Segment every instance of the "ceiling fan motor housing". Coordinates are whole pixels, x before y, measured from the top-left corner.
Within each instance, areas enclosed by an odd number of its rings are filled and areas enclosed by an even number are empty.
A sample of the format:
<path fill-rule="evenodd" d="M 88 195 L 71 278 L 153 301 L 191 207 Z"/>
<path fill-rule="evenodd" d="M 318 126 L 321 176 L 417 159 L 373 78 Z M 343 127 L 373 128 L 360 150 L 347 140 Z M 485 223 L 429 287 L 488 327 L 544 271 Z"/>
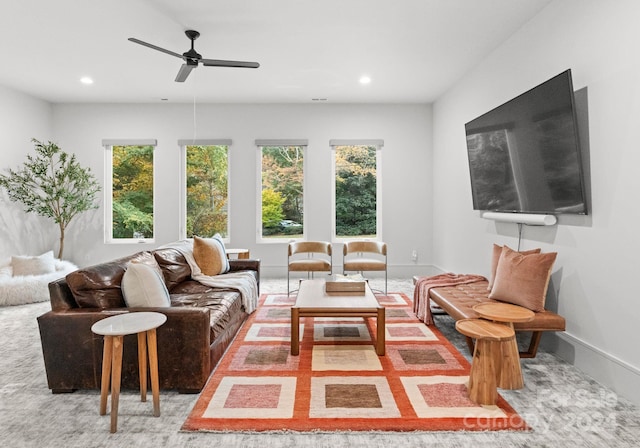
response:
<path fill-rule="evenodd" d="M 203 57 L 198 53 L 193 50 L 186 51 L 188 52 L 183 53 L 183 55 L 187 64 L 192 65 L 197 65 L 199 60 Z"/>

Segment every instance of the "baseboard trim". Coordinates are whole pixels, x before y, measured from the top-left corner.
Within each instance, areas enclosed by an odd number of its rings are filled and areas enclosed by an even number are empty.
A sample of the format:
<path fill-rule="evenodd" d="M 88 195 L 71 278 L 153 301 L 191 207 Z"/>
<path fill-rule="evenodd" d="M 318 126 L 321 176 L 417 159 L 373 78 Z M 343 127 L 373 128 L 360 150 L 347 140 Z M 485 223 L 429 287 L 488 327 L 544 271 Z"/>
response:
<path fill-rule="evenodd" d="M 640 406 L 640 391 L 636 385 L 640 383 L 640 369 L 617 357 L 569 333 L 556 333 L 557 343 L 551 351 L 567 362 L 573 365 L 605 386 L 609 387 L 616 393 L 634 403 L 636 406 Z"/>
<path fill-rule="evenodd" d="M 558 334 L 560 338 L 575 342 L 588 349 L 593 351 L 602 356 L 635 374 L 636 375 L 640 376 L 640 369 L 628 363 L 623 360 L 600 349 L 575 336 L 574 336 L 569 333 L 566 332 Z"/>

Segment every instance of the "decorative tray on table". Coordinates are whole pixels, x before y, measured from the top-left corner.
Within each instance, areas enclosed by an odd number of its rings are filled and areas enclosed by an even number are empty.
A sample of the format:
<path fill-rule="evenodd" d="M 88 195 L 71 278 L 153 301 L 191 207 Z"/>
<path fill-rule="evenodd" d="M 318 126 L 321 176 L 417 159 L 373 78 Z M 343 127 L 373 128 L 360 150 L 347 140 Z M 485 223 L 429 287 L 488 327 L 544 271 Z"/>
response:
<path fill-rule="evenodd" d="M 325 289 L 327 293 L 359 293 L 364 294 L 365 290 L 366 280 L 360 275 L 336 275 L 332 281 L 327 281 L 325 284 Z"/>

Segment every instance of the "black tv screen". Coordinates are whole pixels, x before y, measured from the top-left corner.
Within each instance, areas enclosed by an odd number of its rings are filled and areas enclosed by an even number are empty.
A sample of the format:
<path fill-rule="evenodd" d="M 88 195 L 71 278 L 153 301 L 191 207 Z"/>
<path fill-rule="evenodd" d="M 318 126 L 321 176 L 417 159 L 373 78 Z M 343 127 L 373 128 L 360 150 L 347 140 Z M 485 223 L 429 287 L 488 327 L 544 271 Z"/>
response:
<path fill-rule="evenodd" d="M 465 124 L 469 165 L 474 209 L 501 212 L 587 214 L 585 199 L 582 166 L 576 121 L 571 71 L 568 70 Z"/>

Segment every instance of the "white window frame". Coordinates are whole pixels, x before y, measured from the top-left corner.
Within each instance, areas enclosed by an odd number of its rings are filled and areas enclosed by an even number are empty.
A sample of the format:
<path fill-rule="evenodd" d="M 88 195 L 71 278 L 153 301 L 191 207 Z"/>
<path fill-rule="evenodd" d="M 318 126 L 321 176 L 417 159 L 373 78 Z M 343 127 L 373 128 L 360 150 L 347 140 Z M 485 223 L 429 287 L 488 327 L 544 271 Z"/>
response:
<path fill-rule="evenodd" d="M 232 206 L 231 177 L 231 153 L 232 139 L 181 139 L 177 141 L 180 148 L 180 184 L 179 207 L 179 239 L 186 239 L 187 203 L 186 175 L 187 163 L 187 146 L 227 146 L 227 183 L 227 193 L 228 197 L 227 206 L 227 230 L 226 235 L 223 239 L 224 244 L 229 244 L 231 240 L 231 210 Z"/>
<path fill-rule="evenodd" d="M 150 244 L 155 243 L 156 227 L 156 171 L 155 150 L 157 147 L 157 139 L 105 139 L 101 142 L 104 149 L 105 158 L 104 171 L 104 241 L 105 244 L 128 244 L 139 243 Z M 154 150 L 153 171 L 153 238 L 113 238 L 113 146 L 153 146 Z"/>
<path fill-rule="evenodd" d="M 355 240 L 362 240 L 383 241 L 382 230 L 383 229 L 382 216 L 382 149 L 384 145 L 384 141 L 380 139 L 333 139 L 329 142 L 331 149 L 331 180 L 332 184 L 331 191 L 331 210 L 332 242 L 337 243 L 342 243 Z M 350 237 L 338 237 L 336 234 L 336 146 L 376 146 L 376 238 L 364 238 L 356 236 Z"/>
<path fill-rule="evenodd" d="M 307 159 L 308 139 L 256 139 L 255 142 L 257 149 L 256 200 L 256 242 L 260 244 L 282 244 L 306 239 L 307 231 L 307 226 L 304 222 L 307 215 L 307 201 L 303 199 L 303 233 L 302 237 L 294 238 L 264 238 L 262 235 L 262 147 L 281 146 L 302 147 L 304 156 L 303 165 L 304 178 L 303 181 L 303 198 L 307 190 Z"/>

